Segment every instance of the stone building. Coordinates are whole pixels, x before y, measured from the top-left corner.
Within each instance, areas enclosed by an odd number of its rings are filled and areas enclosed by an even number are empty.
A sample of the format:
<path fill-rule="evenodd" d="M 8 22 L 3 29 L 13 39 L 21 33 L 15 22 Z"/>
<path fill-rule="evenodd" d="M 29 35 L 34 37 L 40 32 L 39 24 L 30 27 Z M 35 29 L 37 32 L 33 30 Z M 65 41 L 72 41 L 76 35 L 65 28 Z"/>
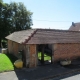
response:
<path fill-rule="evenodd" d="M 15 32 L 6 37 L 6 38 L 8 41 L 8 52 L 11 54 L 13 54 L 18 57 L 18 52 L 21 50 L 23 50 L 23 53 L 25 61 L 26 67 L 34 67 L 38 66 L 39 62 L 38 54 L 40 50 L 41 54 L 41 60 L 40 58 L 41 62 L 40 61 L 41 65 L 44 64 L 45 64 L 44 56 L 45 55 L 43 54 L 48 52 L 48 54 L 51 58 L 49 59 L 51 59 L 50 63 L 52 63 L 62 60 L 68 59 L 72 60 L 77 58 L 80 57 L 80 32 L 78 31 L 61 30 L 48 29 L 28 29 L 30 30 L 26 30 Z"/>

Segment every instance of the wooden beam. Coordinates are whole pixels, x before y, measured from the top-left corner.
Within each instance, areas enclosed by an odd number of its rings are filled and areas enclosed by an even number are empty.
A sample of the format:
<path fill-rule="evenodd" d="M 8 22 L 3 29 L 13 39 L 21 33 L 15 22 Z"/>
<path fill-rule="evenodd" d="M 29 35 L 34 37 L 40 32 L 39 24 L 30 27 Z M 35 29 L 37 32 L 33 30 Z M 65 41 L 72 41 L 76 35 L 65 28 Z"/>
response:
<path fill-rule="evenodd" d="M 44 45 L 42 45 L 41 57 L 41 63 L 44 64 Z"/>

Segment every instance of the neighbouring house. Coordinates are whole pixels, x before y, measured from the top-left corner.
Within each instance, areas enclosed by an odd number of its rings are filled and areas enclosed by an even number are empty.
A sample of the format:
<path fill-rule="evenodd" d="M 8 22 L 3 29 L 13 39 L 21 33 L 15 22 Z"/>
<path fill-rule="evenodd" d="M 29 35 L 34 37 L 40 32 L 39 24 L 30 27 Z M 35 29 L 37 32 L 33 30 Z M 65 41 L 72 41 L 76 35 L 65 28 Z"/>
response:
<path fill-rule="evenodd" d="M 80 22 L 74 23 L 73 21 L 72 24 L 69 29 L 69 30 L 76 31 L 80 31 Z"/>
<path fill-rule="evenodd" d="M 7 40 L 8 38 L 8 49 L 9 53 L 11 53 L 18 57 L 18 52 L 21 50 L 25 51 L 23 53 L 25 61 L 26 67 L 35 67 L 40 63 L 41 65 L 46 63 L 47 60 L 48 62 L 53 63 L 57 62 L 58 61 L 68 59 L 72 60 L 77 58 L 80 57 L 80 32 L 78 31 L 61 30 L 47 29 L 28 29 L 30 30 L 26 30 L 15 32 L 6 37 Z M 47 58 L 50 58 L 48 57 L 52 57 L 50 59 L 52 60 L 50 61 L 51 60 L 48 61 L 48 59 Z M 48 56 L 46 59 L 46 57 L 44 56 Z M 37 54 L 42 53 L 39 55 Z"/>

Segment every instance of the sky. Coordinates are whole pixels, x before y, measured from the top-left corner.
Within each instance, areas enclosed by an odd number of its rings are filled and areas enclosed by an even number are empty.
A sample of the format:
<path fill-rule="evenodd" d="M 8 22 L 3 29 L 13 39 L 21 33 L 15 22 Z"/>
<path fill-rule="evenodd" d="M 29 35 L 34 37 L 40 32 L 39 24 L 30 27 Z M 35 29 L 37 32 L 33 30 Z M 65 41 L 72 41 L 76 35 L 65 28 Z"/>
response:
<path fill-rule="evenodd" d="M 70 25 L 71 27 L 72 22 L 80 22 L 80 0 L 2 0 L 6 3 L 15 2 L 20 2 L 24 3 L 24 4 L 28 10 L 31 10 L 29 11 L 33 12 L 32 18 L 33 22 L 33 26 L 30 27 L 34 28 L 38 28 L 51 29 L 61 29 L 65 30 L 69 29 Z"/>

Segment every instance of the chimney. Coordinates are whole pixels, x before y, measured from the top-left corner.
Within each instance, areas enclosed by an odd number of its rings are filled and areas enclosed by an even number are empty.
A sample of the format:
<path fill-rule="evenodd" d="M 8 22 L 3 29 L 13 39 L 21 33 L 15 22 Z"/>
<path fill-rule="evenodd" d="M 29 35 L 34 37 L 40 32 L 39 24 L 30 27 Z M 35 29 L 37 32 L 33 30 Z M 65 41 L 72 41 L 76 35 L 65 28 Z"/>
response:
<path fill-rule="evenodd" d="M 72 26 L 76 27 L 75 26 L 75 23 L 73 22 L 72 21 Z"/>

